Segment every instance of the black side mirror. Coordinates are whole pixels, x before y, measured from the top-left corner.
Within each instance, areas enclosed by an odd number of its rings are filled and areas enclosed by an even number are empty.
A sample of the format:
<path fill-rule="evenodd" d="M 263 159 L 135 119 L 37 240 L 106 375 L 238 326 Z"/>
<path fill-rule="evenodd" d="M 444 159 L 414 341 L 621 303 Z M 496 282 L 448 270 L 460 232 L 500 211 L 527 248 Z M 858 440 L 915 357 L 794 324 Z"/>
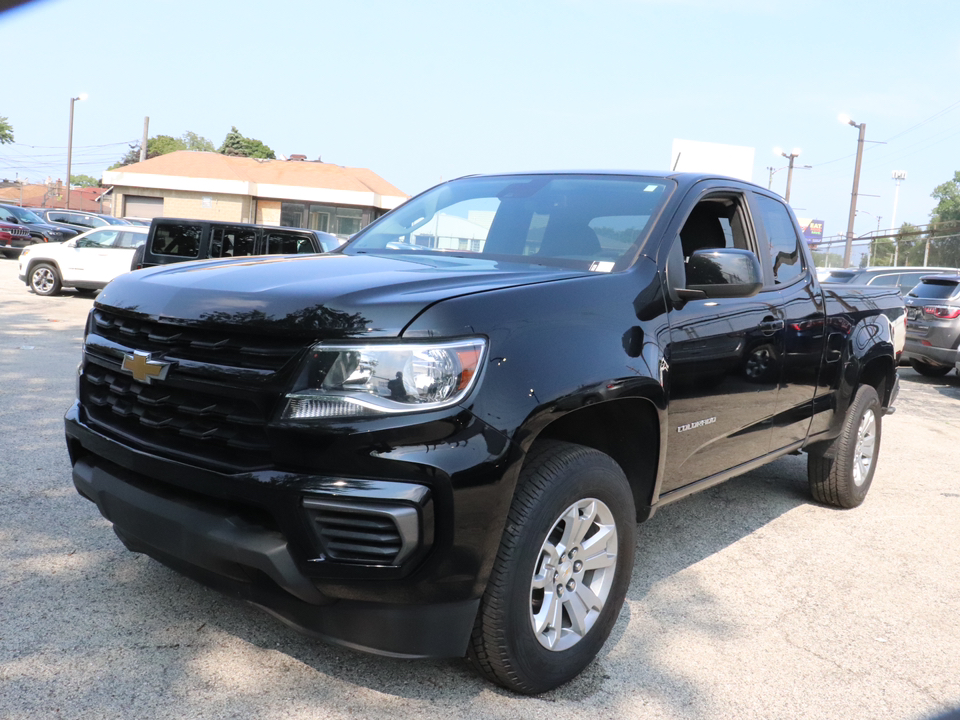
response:
<path fill-rule="evenodd" d="M 11 215 L 5 219 L 5 222 L 8 222 L 14 224 L 19 224 L 19 220 L 14 216 Z"/>
<path fill-rule="evenodd" d="M 696 250 L 686 263 L 686 288 L 676 288 L 678 296 L 684 300 L 714 298 L 751 297 L 757 294 L 763 286 L 762 271 L 758 257 L 751 251 L 732 248 Z"/>

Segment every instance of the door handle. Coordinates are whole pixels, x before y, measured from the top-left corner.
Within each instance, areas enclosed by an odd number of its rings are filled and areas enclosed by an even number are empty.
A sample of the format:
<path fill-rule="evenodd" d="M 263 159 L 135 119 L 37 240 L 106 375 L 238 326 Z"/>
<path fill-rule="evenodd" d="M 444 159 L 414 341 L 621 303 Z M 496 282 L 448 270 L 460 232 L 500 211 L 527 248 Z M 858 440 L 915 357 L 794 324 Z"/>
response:
<path fill-rule="evenodd" d="M 784 328 L 784 321 L 781 319 L 771 319 L 762 321 L 759 325 L 761 332 L 765 335 L 773 335 L 775 332 Z"/>

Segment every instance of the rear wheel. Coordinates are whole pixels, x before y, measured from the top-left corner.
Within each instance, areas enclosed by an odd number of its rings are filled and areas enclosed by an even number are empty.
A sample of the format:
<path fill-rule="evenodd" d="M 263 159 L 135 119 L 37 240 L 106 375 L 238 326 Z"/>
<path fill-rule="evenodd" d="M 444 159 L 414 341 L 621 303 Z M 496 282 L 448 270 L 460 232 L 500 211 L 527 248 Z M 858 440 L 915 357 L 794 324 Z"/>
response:
<path fill-rule="evenodd" d="M 848 410 L 840 435 L 826 446 L 811 450 L 808 456 L 808 480 L 813 498 L 820 502 L 846 508 L 858 507 L 864 500 L 872 482 L 879 452 L 881 436 L 881 409 L 879 399 L 874 388 L 864 384 L 858 390 Z"/>
<path fill-rule="evenodd" d="M 632 490 L 619 466 L 608 455 L 579 445 L 550 441 L 539 444 L 528 458 L 507 521 L 492 574 L 480 606 L 468 652 L 469 661 L 489 680 L 520 693 L 534 694 L 551 690 L 579 674 L 600 651 L 619 615 L 633 568 L 636 520 Z"/>
<path fill-rule="evenodd" d="M 57 270 L 53 265 L 45 263 L 39 263 L 31 269 L 29 276 L 30 286 L 37 295 L 49 296 L 58 294 L 61 288 L 61 281 Z"/>
<path fill-rule="evenodd" d="M 922 375 L 930 377 L 942 377 L 949 373 L 954 368 L 951 366 L 936 365 L 912 358 L 910 361 L 911 366 L 914 370 Z"/>

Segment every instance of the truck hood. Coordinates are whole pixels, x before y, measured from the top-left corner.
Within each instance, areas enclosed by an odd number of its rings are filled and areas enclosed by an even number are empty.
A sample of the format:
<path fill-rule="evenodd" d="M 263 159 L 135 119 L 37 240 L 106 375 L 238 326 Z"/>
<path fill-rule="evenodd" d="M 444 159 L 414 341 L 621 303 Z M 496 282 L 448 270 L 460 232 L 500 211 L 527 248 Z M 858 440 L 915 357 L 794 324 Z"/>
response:
<path fill-rule="evenodd" d="M 305 256 L 273 256 L 179 263 L 124 274 L 112 281 L 99 295 L 95 305 L 178 322 L 242 325 L 249 331 L 290 334 L 318 339 L 344 337 L 396 337 L 425 307 L 448 298 L 516 286 L 560 280 L 590 274 L 586 271 L 519 263 L 504 263 L 489 259 L 440 255 L 394 256 L 333 254 Z"/>

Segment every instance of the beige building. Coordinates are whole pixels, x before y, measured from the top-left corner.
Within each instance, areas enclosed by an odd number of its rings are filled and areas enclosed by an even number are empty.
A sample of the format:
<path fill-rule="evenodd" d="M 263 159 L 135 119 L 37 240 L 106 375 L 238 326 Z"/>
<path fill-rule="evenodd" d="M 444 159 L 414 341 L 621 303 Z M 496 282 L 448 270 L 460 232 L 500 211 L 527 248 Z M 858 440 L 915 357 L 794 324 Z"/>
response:
<path fill-rule="evenodd" d="M 330 232 L 344 238 L 356 232 L 387 211 L 401 204 L 408 196 L 370 170 L 309 161 L 295 155 L 289 160 L 264 160 L 228 156 L 212 152 L 178 151 L 103 173 L 104 187 L 113 186 L 114 215 L 130 217 L 182 217 L 310 228 Z"/>

